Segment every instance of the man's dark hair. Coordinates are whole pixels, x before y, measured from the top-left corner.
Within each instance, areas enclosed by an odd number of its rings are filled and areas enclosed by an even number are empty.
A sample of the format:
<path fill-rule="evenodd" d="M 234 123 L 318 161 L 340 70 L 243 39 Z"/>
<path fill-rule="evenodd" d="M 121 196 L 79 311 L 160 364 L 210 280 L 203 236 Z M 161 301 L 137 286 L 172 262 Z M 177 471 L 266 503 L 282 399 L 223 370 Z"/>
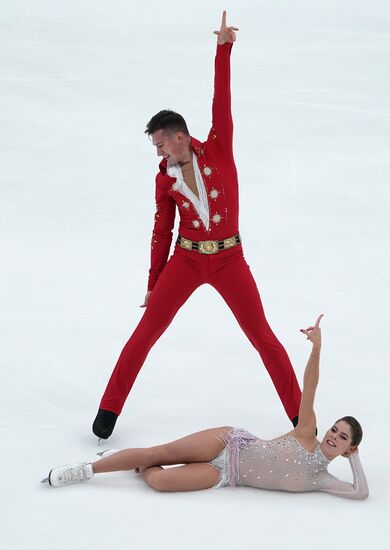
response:
<path fill-rule="evenodd" d="M 155 132 L 159 130 L 163 130 L 169 133 L 179 132 L 183 132 L 184 134 L 189 135 L 187 125 L 183 117 L 179 114 L 171 110 L 162 110 L 153 116 L 147 124 L 145 132 L 149 136 Z"/>

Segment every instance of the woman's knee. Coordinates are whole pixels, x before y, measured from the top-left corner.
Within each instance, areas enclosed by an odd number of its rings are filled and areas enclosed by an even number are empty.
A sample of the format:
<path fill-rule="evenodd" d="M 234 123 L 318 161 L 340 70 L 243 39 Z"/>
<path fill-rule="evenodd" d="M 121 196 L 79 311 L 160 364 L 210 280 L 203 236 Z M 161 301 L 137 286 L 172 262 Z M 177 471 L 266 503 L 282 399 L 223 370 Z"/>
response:
<path fill-rule="evenodd" d="M 147 484 L 155 490 L 160 492 L 169 491 L 169 481 L 164 470 L 156 471 L 150 473 L 147 478 Z"/>

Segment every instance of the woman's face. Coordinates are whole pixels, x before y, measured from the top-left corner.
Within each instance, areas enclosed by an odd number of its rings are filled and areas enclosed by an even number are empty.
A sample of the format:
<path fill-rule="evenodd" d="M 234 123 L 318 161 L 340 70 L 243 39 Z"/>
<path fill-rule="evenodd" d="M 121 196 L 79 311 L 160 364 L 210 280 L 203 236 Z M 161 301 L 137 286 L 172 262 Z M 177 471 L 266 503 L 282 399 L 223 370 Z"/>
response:
<path fill-rule="evenodd" d="M 352 445 L 352 433 L 350 425 L 344 421 L 339 421 L 333 425 L 330 429 L 328 429 L 320 445 L 323 454 L 330 460 L 331 460 L 341 455 L 346 456 L 351 455 L 356 448 L 357 447 Z"/>

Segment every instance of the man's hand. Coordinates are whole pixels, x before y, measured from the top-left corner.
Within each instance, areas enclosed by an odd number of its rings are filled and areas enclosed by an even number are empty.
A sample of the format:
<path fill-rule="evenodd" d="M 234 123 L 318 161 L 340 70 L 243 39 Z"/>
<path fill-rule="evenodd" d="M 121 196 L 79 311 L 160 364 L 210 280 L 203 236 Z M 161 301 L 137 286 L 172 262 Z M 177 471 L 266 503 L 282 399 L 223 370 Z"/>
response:
<path fill-rule="evenodd" d="M 323 314 L 321 314 L 317 319 L 315 325 L 311 326 L 306 329 L 300 329 L 301 332 L 306 335 L 309 340 L 313 343 L 313 348 L 318 349 L 322 348 L 321 347 L 321 330 L 319 326 L 321 320 L 323 316 Z"/>
<path fill-rule="evenodd" d="M 144 303 L 139 307 L 143 308 L 147 307 L 148 301 L 152 291 L 147 291 L 146 296 L 145 294 Z"/>
<path fill-rule="evenodd" d="M 233 43 L 232 42 L 236 41 L 236 35 L 235 31 L 238 31 L 239 29 L 233 26 L 227 27 L 226 22 L 226 10 L 223 11 L 221 27 L 219 31 L 213 31 L 218 37 L 217 43 L 221 45 L 227 42 Z"/>

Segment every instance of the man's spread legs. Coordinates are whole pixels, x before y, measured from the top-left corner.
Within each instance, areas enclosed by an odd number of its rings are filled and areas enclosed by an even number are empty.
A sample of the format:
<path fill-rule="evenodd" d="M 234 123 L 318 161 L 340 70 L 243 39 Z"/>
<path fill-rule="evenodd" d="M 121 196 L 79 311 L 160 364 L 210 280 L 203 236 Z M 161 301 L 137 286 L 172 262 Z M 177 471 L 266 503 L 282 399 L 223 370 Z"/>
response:
<path fill-rule="evenodd" d="M 256 284 L 242 253 L 241 246 L 236 249 L 218 254 L 214 263 L 213 270 L 214 275 L 211 283 L 222 296 L 232 311 L 243 330 L 260 355 L 277 391 L 288 416 L 291 420 L 298 415 L 301 397 L 301 392 L 292 366 L 286 351 L 272 331 L 266 319 Z"/>
<path fill-rule="evenodd" d="M 122 351 L 108 383 L 100 404 L 99 412 L 93 427 L 94 433 L 99 437 L 106 439 L 111 433 L 117 417 L 121 412 L 122 408 L 140 370 L 151 348 L 167 328 L 180 308 L 199 285 L 203 282 L 199 272 L 186 258 L 184 254 L 177 252 L 169 261 L 160 276 L 150 296 L 147 308 L 137 327 Z M 110 418 L 104 418 L 108 415 L 102 411 L 111 413 Z"/>

